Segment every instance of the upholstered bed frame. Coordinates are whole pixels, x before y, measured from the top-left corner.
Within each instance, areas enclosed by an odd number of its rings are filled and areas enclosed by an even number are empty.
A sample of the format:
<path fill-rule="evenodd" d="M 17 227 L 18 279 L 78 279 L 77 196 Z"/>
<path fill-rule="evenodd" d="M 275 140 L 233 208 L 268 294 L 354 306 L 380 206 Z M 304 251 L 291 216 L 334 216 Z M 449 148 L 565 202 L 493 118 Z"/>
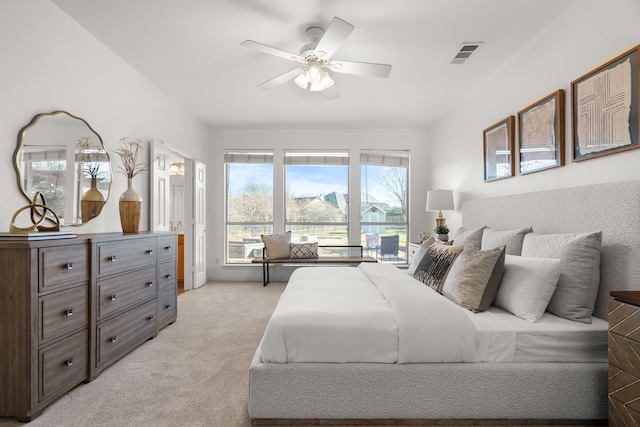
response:
<path fill-rule="evenodd" d="M 296 363 L 283 364 L 263 363 L 258 350 L 251 364 L 249 382 L 248 411 L 255 425 L 266 424 L 279 419 L 383 419 L 439 420 L 446 419 L 473 420 L 607 420 L 607 363 L 506 363 L 374 364 L 360 363 L 342 364 Z M 463 206 L 463 227 L 470 229 L 484 225 L 497 229 L 513 229 L 531 225 L 535 233 L 562 233 L 602 231 L 601 282 L 594 315 L 607 320 L 606 304 L 611 290 L 640 289 L 640 181 L 627 181 L 468 201 Z"/>

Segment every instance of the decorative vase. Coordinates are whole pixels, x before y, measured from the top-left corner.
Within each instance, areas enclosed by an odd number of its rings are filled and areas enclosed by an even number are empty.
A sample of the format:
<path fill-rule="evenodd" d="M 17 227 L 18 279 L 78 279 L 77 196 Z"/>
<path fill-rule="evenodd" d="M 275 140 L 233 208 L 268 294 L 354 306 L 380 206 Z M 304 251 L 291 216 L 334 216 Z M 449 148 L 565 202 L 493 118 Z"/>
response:
<path fill-rule="evenodd" d="M 97 188 L 97 178 L 92 175 L 90 189 L 83 193 L 81 199 L 81 215 L 82 223 L 85 223 L 99 214 L 105 202 L 104 196 Z"/>
<path fill-rule="evenodd" d="M 127 190 L 120 196 L 119 203 L 119 207 L 122 229 L 124 233 L 138 233 L 141 212 L 142 200 L 141 196 L 133 189 L 132 178 L 128 178 L 127 185 Z"/>
<path fill-rule="evenodd" d="M 437 238 L 441 241 L 444 242 L 448 242 L 449 238 L 448 234 L 437 234 Z"/>

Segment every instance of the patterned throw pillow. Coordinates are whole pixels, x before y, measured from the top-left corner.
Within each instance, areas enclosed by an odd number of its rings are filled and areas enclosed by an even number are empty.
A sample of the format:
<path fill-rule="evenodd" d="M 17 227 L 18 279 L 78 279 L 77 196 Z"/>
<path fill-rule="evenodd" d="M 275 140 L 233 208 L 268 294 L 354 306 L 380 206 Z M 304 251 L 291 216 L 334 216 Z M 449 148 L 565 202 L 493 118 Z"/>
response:
<path fill-rule="evenodd" d="M 290 258 L 295 259 L 318 258 L 318 242 L 312 243 L 306 243 L 298 244 L 294 243 L 290 244 Z"/>
<path fill-rule="evenodd" d="M 427 250 L 416 270 L 414 277 L 441 294 L 443 285 L 448 273 L 456 258 L 462 251 L 462 246 L 451 246 L 447 245 L 433 244 Z"/>

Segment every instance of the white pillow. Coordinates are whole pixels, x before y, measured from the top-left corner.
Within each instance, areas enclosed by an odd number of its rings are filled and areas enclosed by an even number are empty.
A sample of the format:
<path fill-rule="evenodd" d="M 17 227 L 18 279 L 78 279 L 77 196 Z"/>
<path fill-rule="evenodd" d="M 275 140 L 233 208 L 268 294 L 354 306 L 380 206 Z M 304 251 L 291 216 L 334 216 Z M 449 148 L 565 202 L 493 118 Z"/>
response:
<path fill-rule="evenodd" d="M 503 276 L 493 304 L 504 309 L 523 319 L 533 322 L 537 321 L 543 314 L 556 288 L 560 274 L 561 263 L 559 259 L 543 258 L 534 258 L 506 255 Z"/>
<path fill-rule="evenodd" d="M 266 259 L 278 259 L 289 258 L 290 254 L 290 246 L 291 234 L 289 230 L 287 232 L 279 234 L 269 235 L 261 235 L 261 238 L 266 248 Z"/>

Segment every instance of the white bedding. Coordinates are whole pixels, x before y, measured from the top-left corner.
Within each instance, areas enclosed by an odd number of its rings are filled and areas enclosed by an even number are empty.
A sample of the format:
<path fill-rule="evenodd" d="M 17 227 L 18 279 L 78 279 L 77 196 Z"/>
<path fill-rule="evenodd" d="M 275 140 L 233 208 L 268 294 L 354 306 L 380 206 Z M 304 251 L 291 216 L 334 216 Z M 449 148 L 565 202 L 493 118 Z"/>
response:
<path fill-rule="evenodd" d="M 354 362 L 397 363 L 471 362 L 499 362 L 606 361 L 607 322 L 600 319 L 589 325 L 562 319 L 547 313 L 538 322 L 530 323 L 496 307 L 492 307 L 484 313 L 473 313 L 462 308 L 392 265 L 375 263 L 364 263 L 357 267 L 317 267 L 299 268 L 292 275 L 267 326 L 260 348 L 262 360 L 270 363 L 311 362 L 345 363 Z"/>

